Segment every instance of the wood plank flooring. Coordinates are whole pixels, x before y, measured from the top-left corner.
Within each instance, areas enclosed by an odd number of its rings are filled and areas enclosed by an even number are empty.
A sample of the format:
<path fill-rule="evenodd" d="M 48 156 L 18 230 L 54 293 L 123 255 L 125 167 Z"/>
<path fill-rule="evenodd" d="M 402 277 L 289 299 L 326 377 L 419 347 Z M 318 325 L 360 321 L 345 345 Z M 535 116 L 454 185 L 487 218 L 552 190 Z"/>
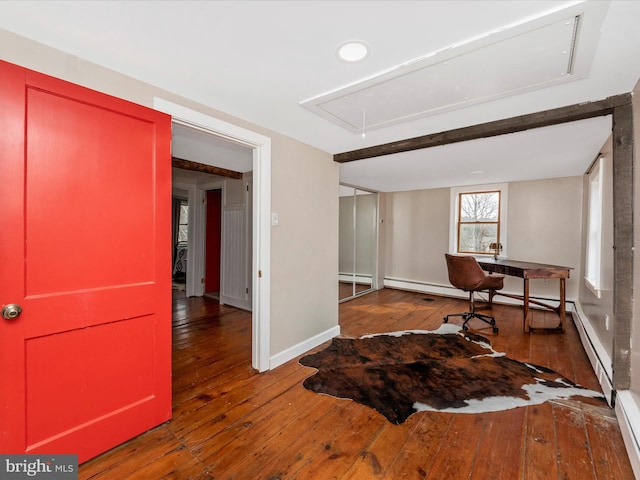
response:
<path fill-rule="evenodd" d="M 295 359 L 267 373 L 257 374 L 251 368 L 251 314 L 204 298 L 185 298 L 179 291 L 174 298 L 173 342 L 173 419 L 166 423 L 80 466 L 79 479 L 180 479 L 351 480 L 360 479 L 503 480 L 520 479 L 633 480 L 633 475 L 613 410 L 599 402 L 559 401 L 505 411 L 473 415 L 425 412 L 414 414 L 402 425 L 392 425 L 376 412 L 357 403 L 308 392 L 300 383 L 315 370 L 300 366 Z M 473 322 L 470 327 L 490 339 L 494 348 L 515 359 L 548 366 L 585 387 L 600 390 L 572 321 L 567 321 L 566 333 L 522 333 L 521 308 L 496 305 L 492 308 L 500 329 L 497 335 Z M 339 304 L 341 333 L 352 336 L 410 329 L 436 329 L 446 314 L 464 311 L 468 305 L 461 300 L 386 289 Z M 554 323 L 545 311 L 534 311 L 534 322 Z"/>

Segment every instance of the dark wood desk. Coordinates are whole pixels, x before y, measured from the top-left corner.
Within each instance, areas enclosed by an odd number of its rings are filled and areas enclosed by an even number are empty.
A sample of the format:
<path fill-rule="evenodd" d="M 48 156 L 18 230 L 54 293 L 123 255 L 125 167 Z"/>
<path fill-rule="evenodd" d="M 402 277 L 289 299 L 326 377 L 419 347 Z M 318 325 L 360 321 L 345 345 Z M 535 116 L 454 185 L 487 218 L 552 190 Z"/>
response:
<path fill-rule="evenodd" d="M 543 264 L 513 260 L 503 259 L 495 260 L 492 258 L 488 259 L 478 259 L 478 262 L 485 271 L 523 278 L 524 279 L 523 296 L 503 293 L 499 291 L 495 292 L 496 295 L 500 295 L 518 299 L 523 301 L 524 316 L 523 320 L 525 333 L 537 328 L 548 330 L 564 331 L 564 324 L 566 312 L 566 279 L 569 278 L 571 267 Z M 559 279 L 560 285 L 560 303 L 558 307 L 554 307 L 541 301 L 529 299 L 529 279 Z M 557 327 L 548 328 L 532 327 L 530 323 L 529 307 L 530 303 L 535 304 L 559 314 L 559 323 Z"/>

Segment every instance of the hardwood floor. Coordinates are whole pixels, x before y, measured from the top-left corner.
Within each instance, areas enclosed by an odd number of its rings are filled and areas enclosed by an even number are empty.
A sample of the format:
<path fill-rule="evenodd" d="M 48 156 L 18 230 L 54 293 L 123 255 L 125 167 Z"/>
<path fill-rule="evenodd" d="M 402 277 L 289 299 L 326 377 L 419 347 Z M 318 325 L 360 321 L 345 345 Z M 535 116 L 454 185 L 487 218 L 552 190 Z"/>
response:
<path fill-rule="evenodd" d="M 473 415 L 423 412 L 412 415 L 403 425 L 393 425 L 373 410 L 359 404 L 309 392 L 301 386 L 302 380 L 313 373 L 313 369 L 300 366 L 295 359 L 265 374 L 256 374 L 251 368 L 251 314 L 207 299 L 185 298 L 178 294 L 174 300 L 173 344 L 174 419 L 80 466 L 79 479 L 299 479 L 430 479 L 434 480 L 589 479 L 630 480 L 634 478 L 613 410 L 598 402 L 561 401 L 497 412 Z M 445 314 L 466 310 L 466 301 L 394 290 L 384 289 L 339 305 L 342 334 L 352 336 L 410 329 L 436 329 Z M 537 332 L 529 335 L 522 332 L 521 308 L 496 305 L 492 309 L 500 328 L 498 335 L 483 327 L 477 332 L 489 338 L 494 348 L 515 359 L 547 366 L 588 388 L 600 390 L 571 320 L 564 334 Z M 535 321 L 550 321 L 542 311 L 535 311 Z"/>

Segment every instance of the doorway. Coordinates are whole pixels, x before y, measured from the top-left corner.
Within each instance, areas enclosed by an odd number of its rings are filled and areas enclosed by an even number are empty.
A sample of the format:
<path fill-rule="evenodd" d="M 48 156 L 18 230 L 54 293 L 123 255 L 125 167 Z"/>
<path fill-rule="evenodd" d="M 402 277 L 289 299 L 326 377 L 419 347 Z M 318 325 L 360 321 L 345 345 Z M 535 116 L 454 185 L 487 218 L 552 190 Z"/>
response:
<path fill-rule="evenodd" d="M 251 240 L 252 259 L 251 266 L 252 343 L 252 367 L 261 372 L 270 369 L 270 291 L 271 287 L 270 266 L 270 247 L 271 231 L 270 227 L 271 207 L 271 142 L 270 138 L 160 98 L 154 97 L 153 107 L 172 116 L 173 123 L 195 131 L 217 136 L 237 145 L 243 145 L 252 149 L 253 159 L 252 191 Z"/>

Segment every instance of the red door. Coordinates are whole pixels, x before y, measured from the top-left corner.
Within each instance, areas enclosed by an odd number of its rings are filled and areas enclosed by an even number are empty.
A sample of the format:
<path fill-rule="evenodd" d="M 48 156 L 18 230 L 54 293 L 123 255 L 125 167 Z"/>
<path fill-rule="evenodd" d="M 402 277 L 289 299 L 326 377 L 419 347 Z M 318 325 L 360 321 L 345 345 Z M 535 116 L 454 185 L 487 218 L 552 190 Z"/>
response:
<path fill-rule="evenodd" d="M 220 262 L 221 240 L 221 190 L 208 190 L 207 195 L 206 224 L 206 244 L 205 293 L 212 293 L 220 291 Z"/>
<path fill-rule="evenodd" d="M 0 62 L 0 197 L 0 306 L 21 305 L 22 313 L 13 319 L 0 318 L 0 451 L 4 453 L 77 453 L 81 462 L 171 418 L 171 309 L 170 276 L 171 235 L 170 116 L 6 63 Z"/>

